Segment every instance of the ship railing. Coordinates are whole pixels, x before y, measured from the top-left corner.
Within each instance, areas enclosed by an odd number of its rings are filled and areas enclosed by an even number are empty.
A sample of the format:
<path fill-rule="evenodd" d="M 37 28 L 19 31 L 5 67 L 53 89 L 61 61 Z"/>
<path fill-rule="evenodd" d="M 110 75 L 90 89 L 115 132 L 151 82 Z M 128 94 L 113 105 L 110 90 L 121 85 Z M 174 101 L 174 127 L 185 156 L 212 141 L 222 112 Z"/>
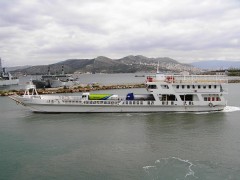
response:
<path fill-rule="evenodd" d="M 208 84 L 213 83 L 226 84 L 228 83 L 228 79 L 227 76 L 221 75 L 165 75 L 165 76 L 160 78 L 160 79 L 155 75 L 151 75 L 147 76 L 146 82 L 158 82 L 175 83 L 179 84 L 184 83 L 196 84 L 197 83 L 205 83 L 203 84 L 210 83 Z"/>
<path fill-rule="evenodd" d="M 53 100 L 82 100 L 82 98 L 78 96 L 60 96 L 62 95 L 56 96 L 49 95 L 45 95 L 40 97 L 42 98 L 40 99 Z"/>

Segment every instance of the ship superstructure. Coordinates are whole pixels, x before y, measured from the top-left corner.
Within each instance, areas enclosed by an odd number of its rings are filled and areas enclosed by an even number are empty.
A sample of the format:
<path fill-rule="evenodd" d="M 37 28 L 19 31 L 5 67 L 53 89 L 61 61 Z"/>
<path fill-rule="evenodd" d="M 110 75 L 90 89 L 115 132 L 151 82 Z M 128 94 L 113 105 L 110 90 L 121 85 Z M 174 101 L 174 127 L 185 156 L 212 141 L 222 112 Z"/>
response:
<path fill-rule="evenodd" d="M 64 87 L 68 87 L 76 85 L 80 84 L 79 83 L 79 81 L 71 76 L 72 75 L 65 74 L 64 70 L 64 66 L 62 64 L 62 70 L 61 74 L 51 74 L 50 71 L 50 67 L 48 67 L 48 74 L 42 76 L 40 80 L 33 80 L 33 84 L 35 84 L 37 88 L 51 88 Z"/>

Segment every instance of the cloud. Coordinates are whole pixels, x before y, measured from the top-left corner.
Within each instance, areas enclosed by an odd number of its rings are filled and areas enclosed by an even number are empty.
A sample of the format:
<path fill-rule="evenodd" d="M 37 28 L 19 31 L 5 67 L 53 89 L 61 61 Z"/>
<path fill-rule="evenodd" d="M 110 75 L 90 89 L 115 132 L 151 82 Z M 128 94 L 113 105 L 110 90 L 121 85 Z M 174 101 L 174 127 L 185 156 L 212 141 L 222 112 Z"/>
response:
<path fill-rule="evenodd" d="M 67 1 L 61 0 L 44 0 L 40 1 L 34 0 L 0 0 L 1 9 L 0 14 L 0 56 L 5 60 L 5 65 L 47 64 L 70 58 L 93 58 L 100 55 L 108 56 L 112 58 L 119 58 L 131 54 L 139 54 L 152 57 L 156 57 L 167 56 L 186 63 L 194 60 L 223 59 L 240 60 L 240 54 L 238 53 L 240 46 L 240 24 L 239 20 L 240 14 L 240 2 L 237 0 L 204 0 L 197 3 L 193 0 L 184 0 L 180 1 L 166 0 L 134 0 L 130 1 L 124 0 L 92 0 L 88 1 L 82 0 L 71 0 Z"/>

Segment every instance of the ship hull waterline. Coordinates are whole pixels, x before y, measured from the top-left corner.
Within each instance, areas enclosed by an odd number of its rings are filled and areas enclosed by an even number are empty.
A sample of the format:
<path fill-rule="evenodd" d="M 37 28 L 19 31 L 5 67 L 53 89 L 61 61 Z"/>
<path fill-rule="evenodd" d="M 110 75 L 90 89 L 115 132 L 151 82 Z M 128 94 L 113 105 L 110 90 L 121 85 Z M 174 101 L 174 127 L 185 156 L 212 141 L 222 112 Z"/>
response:
<path fill-rule="evenodd" d="M 155 105 L 153 106 L 149 105 L 139 106 L 134 106 L 128 107 L 130 106 L 114 105 L 110 106 L 108 105 L 104 106 L 104 105 L 99 106 L 97 105 L 65 105 L 61 104 L 57 105 L 41 104 L 42 105 L 36 104 L 25 104 L 23 105 L 32 111 L 32 112 L 39 113 L 143 113 L 164 112 L 206 112 L 217 111 L 221 111 L 226 107 L 221 105 L 213 107 L 203 106 L 169 106 L 171 105 L 165 106 L 159 106 Z"/>
<path fill-rule="evenodd" d="M 5 86 L 14 85 L 18 85 L 19 84 L 19 80 L 17 79 L 13 79 L 15 80 L 1 80 L 0 82 L 0 86 Z"/>

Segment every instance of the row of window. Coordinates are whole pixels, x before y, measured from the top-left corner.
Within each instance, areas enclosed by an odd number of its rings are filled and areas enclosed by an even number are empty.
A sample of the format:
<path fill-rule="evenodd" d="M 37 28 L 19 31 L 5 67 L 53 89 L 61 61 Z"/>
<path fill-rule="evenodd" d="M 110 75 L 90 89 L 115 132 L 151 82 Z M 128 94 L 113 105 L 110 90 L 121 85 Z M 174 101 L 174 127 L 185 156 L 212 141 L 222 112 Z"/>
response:
<path fill-rule="evenodd" d="M 78 101 L 64 100 L 61 102 L 66 103 L 71 103 L 88 104 L 101 104 L 116 105 L 121 101 Z M 171 105 L 174 105 L 174 101 L 178 101 L 177 100 L 176 98 L 168 98 L 170 99 L 165 98 L 161 98 L 160 101 L 162 101 L 162 105 L 168 105 L 168 103 L 171 103 Z M 126 101 L 122 103 L 128 105 L 143 105 L 143 101 Z M 186 95 L 185 97 L 181 97 L 181 100 L 185 102 L 188 101 L 189 101 L 189 105 L 193 105 L 192 98 L 188 98 L 192 95 Z M 214 97 L 204 97 L 204 101 L 221 101 L 221 99 L 220 97 L 216 97 L 212 96 Z M 148 105 L 153 105 L 154 103 L 154 101 L 148 101 Z M 52 100 L 48 100 L 48 103 L 53 103 L 56 101 Z M 59 100 L 55 102 L 57 102 L 57 103 L 61 103 L 60 102 Z"/>
<path fill-rule="evenodd" d="M 162 105 L 174 105 L 174 101 L 164 101 L 163 100 Z M 184 103 L 184 105 L 193 105 L 195 104 L 191 101 L 186 101 L 182 103 Z M 176 103 L 175 105 L 177 105 Z"/>
<path fill-rule="evenodd" d="M 204 97 L 204 101 L 221 101 L 220 97 Z"/>
<path fill-rule="evenodd" d="M 178 89 L 181 87 L 183 90 L 186 86 L 187 89 L 193 88 L 191 89 L 202 89 L 200 88 L 204 89 L 209 88 L 207 89 L 212 89 L 212 88 L 216 89 L 217 87 L 217 85 L 180 85 L 182 86 L 178 85 L 175 87 Z"/>
<path fill-rule="evenodd" d="M 180 89 L 185 89 L 185 87 L 188 89 L 192 88 L 193 89 L 208 89 L 206 88 L 210 89 L 214 88 L 215 90 L 217 87 L 217 85 L 177 85 L 176 87 L 177 89 L 182 88 Z M 155 85 L 148 85 L 148 87 L 146 88 L 151 89 L 157 89 L 157 86 Z M 169 89 L 168 85 L 162 85 L 160 86 L 164 89 Z"/>
<path fill-rule="evenodd" d="M 112 105 L 110 104 L 114 105 L 112 104 L 117 104 L 121 101 L 62 101 L 65 103 L 73 103 L 88 104 L 107 104 Z"/>
<path fill-rule="evenodd" d="M 123 104 L 130 105 L 143 105 L 143 101 L 127 101 L 123 102 Z"/>
<path fill-rule="evenodd" d="M 162 101 L 162 105 L 169 105 L 170 102 L 170 105 L 174 105 L 174 101 Z"/>
<path fill-rule="evenodd" d="M 71 103 L 76 104 L 74 103 L 81 104 L 102 104 L 115 105 L 113 104 L 117 105 L 120 102 L 122 101 L 82 101 L 66 100 L 61 101 L 64 103 L 69 103 L 73 104 Z M 127 101 L 123 102 L 123 104 L 130 105 L 143 105 L 143 101 Z M 57 101 L 53 100 L 49 100 L 46 102 L 51 103 L 56 103 L 54 102 L 60 103 L 60 102 L 58 99 Z M 152 102 L 154 101 L 149 101 L 149 103 Z"/>

